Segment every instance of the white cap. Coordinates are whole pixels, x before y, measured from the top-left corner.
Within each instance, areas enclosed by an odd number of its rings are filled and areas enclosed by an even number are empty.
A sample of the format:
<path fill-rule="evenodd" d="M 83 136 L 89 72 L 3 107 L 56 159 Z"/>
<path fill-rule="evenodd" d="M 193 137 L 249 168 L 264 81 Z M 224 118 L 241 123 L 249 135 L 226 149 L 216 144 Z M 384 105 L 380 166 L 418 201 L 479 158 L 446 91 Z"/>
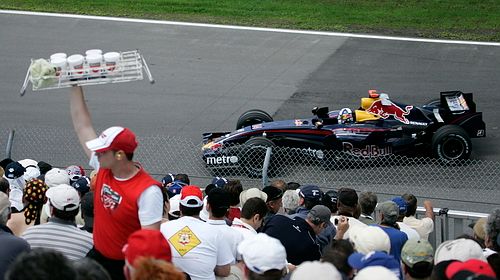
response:
<path fill-rule="evenodd" d="M 360 270 L 354 278 L 354 280 L 399 280 L 399 279 L 395 274 L 395 273 L 388 269 L 382 266 L 370 266 Z"/>
<path fill-rule="evenodd" d="M 48 188 L 51 188 L 59 185 L 64 184 L 68 185 L 70 183 L 70 179 L 69 176 L 66 171 L 58 168 L 52 168 L 52 169 L 48 171 L 45 175 L 45 183 L 47 184 Z"/>
<path fill-rule="evenodd" d="M 38 169 L 37 161 L 36 161 L 32 159 L 25 159 L 17 161 L 25 168 L 27 168 L 29 166 L 37 167 Z"/>
<path fill-rule="evenodd" d="M 267 200 L 267 194 L 264 192 L 256 188 L 251 188 L 246 190 L 245 190 L 240 193 L 240 204 L 242 208 L 244 204 L 248 199 L 255 197 L 261 198 L 265 203 Z"/>
<path fill-rule="evenodd" d="M 312 261 L 304 262 L 297 267 L 292 274 L 290 280 L 307 280 L 311 279 L 318 280 L 342 280 L 342 277 L 339 271 L 332 264 L 327 262 Z"/>
<path fill-rule="evenodd" d="M 279 240 L 269 236 L 264 233 L 259 233 L 242 241 L 237 248 L 238 252 L 242 257 L 244 262 L 248 269 L 258 274 L 262 274 L 267 271 L 273 269 L 281 270 L 287 266 L 287 261 L 286 250 Z"/>
<path fill-rule="evenodd" d="M 349 229 L 349 237 L 350 241 L 354 244 L 354 249 L 360 253 L 367 254 L 372 251 L 383 251 L 389 254 L 391 245 L 389 237 L 381 228 L 372 226 L 355 226 Z"/>
<path fill-rule="evenodd" d="M 449 240 L 444 242 L 439 245 L 435 252 L 434 263 L 437 264 L 443 261 L 452 260 L 456 260 L 464 262 L 470 259 L 478 259 L 486 261 L 486 259 L 484 256 L 483 251 L 479 244 L 475 241 L 469 239 L 459 238 L 461 239 Z"/>
<path fill-rule="evenodd" d="M 78 193 L 76 189 L 66 184 L 63 184 L 58 186 L 52 187 L 47 190 L 46 195 L 49 200 L 50 204 L 57 209 L 63 211 L 69 211 L 77 209 L 80 205 L 80 198 Z"/>
<path fill-rule="evenodd" d="M 177 194 L 169 199 L 170 207 L 169 214 L 173 216 L 179 217 L 179 213 L 180 209 L 179 204 L 180 206 L 180 194 Z M 178 213 L 173 213 L 176 212 Z"/>
<path fill-rule="evenodd" d="M 38 178 L 40 175 L 41 174 L 39 168 L 34 166 L 29 165 L 31 166 L 26 167 L 26 170 L 24 174 L 23 175 L 23 179 L 26 181 L 28 181 L 35 178 Z"/>

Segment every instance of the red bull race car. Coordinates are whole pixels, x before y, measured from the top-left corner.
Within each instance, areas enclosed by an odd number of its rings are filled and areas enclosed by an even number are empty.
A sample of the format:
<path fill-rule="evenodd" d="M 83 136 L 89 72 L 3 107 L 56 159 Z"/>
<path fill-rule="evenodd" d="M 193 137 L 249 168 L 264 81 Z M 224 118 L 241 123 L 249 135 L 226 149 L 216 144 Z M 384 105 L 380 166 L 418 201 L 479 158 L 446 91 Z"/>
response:
<path fill-rule="evenodd" d="M 313 157 L 320 161 L 336 160 L 325 156 L 327 151 L 337 151 L 351 159 L 370 159 L 397 154 L 408 156 L 431 156 L 447 162 L 454 162 L 470 158 L 472 148 L 471 138 L 486 137 L 485 123 L 482 118 L 482 113 L 477 111 L 472 94 L 455 91 L 440 92 L 440 97 L 420 106 L 410 105 L 394 101 L 387 95 L 370 89 L 368 97 L 361 98 L 360 108 L 354 110 L 347 108 L 331 111 L 326 107 L 312 109 L 313 117 L 299 119 L 276 121 L 266 112 L 259 110 L 251 110 L 243 113 L 237 121 L 236 130 L 232 132 L 211 132 L 203 134 L 203 158 L 208 168 L 246 168 L 250 175 L 262 169 L 262 165 L 251 162 L 249 152 L 268 147 L 291 147 L 309 157 Z"/>

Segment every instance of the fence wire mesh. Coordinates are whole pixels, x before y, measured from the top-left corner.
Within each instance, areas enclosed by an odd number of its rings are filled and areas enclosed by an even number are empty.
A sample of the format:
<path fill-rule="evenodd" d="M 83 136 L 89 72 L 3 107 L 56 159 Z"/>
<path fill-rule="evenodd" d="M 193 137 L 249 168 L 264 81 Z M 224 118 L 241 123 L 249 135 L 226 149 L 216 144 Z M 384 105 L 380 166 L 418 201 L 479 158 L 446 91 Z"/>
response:
<path fill-rule="evenodd" d="M 372 191 L 383 196 L 399 195 L 409 191 L 418 197 L 444 201 L 455 209 L 490 212 L 491 208 L 500 206 L 500 194 L 498 186 L 500 179 L 500 162 L 473 160 L 462 161 L 454 164 L 447 164 L 435 159 L 406 157 L 391 155 L 382 157 L 362 158 L 339 152 L 279 147 L 257 142 L 250 145 L 242 145 L 228 146 L 203 153 L 201 144 L 185 138 L 160 135 L 138 136 L 139 145 L 135 159 L 143 164 L 146 170 L 159 179 L 167 173 L 184 173 L 189 175 L 194 183 L 204 186 L 210 182 L 213 176 L 223 176 L 228 178 L 241 180 L 245 187 L 256 187 L 266 184 L 265 180 L 282 179 L 286 182 L 297 182 L 301 184 L 316 184 L 326 190 L 342 187 L 351 187 L 357 190 Z M 76 164 L 87 166 L 87 160 L 80 146 L 73 130 L 47 127 L 37 128 L 16 128 L 11 157 L 16 160 L 27 158 L 42 160 L 61 167 Z M 12 129 L 2 129 L 2 147 L 6 147 L 8 136 Z M 263 172 L 265 164 L 266 152 L 269 145 L 271 153 L 267 173 Z"/>

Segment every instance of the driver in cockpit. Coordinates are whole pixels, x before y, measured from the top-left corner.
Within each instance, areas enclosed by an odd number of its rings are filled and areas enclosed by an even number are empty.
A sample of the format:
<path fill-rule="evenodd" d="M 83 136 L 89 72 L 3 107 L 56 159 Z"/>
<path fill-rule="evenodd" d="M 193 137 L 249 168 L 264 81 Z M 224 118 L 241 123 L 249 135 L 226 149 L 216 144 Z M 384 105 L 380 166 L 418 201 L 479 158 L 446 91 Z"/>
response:
<path fill-rule="evenodd" d="M 354 116 L 352 110 L 349 108 L 342 108 L 339 112 L 337 118 L 339 124 L 343 124 L 354 123 Z"/>

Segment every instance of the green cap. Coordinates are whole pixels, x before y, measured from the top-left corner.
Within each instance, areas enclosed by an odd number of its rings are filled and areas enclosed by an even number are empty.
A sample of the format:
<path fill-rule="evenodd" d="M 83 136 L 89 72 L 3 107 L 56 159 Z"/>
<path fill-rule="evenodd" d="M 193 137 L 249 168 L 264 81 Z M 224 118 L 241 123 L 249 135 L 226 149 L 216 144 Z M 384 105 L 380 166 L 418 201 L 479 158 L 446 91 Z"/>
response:
<path fill-rule="evenodd" d="M 410 268 L 414 265 L 419 262 L 424 262 L 433 263 L 433 259 L 434 251 L 432 246 L 427 240 L 421 239 L 419 240 L 408 240 L 403 247 L 401 253 L 401 258 L 404 263 Z"/>

